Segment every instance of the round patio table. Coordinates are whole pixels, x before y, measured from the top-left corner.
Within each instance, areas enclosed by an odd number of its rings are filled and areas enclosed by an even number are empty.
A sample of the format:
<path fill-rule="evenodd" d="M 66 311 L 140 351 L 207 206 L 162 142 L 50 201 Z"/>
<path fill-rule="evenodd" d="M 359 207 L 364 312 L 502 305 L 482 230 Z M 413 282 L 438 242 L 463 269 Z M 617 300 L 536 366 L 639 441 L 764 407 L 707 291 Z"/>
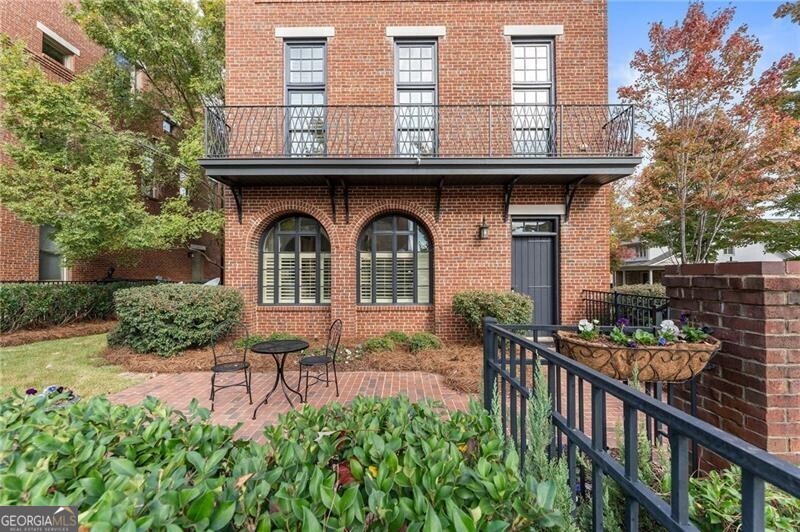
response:
<path fill-rule="evenodd" d="M 299 391 L 291 387 L 285 379 L 284 370 L 286 356 L 291 353 L 301 352 L 309 347 L 309 343 L 301 340 L 275 340 L 255 344 L 250 348 L 251 352 L 258 354 L 271 355 L 276 363 L 276 377 L 272 387 L 263 400 L 256 407 L 253 414 L 253 419 L 256 419 L 257 411 L 262 405 L 267 404 L 270 397 L 276 390 L 280 383 L 283 393 L 290 405 L 294 406 L 287 391 L 293 392 L 299 396 L 302 403 L 303 397 Z"/>

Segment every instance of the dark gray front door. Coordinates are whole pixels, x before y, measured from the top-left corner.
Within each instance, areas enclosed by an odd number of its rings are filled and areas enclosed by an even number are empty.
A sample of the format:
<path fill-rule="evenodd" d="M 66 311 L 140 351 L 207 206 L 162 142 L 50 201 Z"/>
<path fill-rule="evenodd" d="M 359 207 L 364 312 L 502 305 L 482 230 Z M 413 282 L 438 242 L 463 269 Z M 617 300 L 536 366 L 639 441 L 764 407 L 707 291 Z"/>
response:
<path fill-rule="evenodd" d="M 534 311 L 533 320 L 534 324 L 554 324 L 558 323 L 557 310 L 557 302 L 558 298 L 557 281 L 556 241 L 555 222 L 551 225 L 547 223 L 543 228 L 553 229 L 538 235 L 531 230 L 533 226 L 528 221 L 521 230 L 515 228 L 512 240 L 512 287 L 514 291 L 529 295 L 534 303 Z M 512 226 L 517 226 L 516 221 Z"/>

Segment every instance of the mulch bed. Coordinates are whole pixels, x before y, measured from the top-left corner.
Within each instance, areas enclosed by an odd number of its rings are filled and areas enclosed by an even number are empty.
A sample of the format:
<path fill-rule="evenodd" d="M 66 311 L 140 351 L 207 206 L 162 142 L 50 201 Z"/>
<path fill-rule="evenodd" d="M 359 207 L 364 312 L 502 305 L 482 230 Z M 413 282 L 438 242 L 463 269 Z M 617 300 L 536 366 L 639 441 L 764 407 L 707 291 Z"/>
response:
<path fill-rule="evenodd" d="M 9 333 L 4 333 L 0 334 L 0 347 L 8 347 L 28 344 L 36 342 L 69 338 L 99 334 L 105 333 L 111 330 L 117 324 L 116 320 L 109 320 L 105 321 L 94 321 L 82 322 L 32 330 L 22 330 Z"/>
<path fill-rule="evenodd" d="M 344 354 L 341 350 L 337 362 L 337 371 L 423 371 L 443 375 L 446 384 L 454 390 L 469 393 L 479 393 L 483 359 L 482 347 L 478 345 L 463 345 L 453 344 L 444 346 L 440 349 L 422 351 L 414 354 L 402 349 L 365 355 L 361 358 L 346 361 Z M 210 349 L 199 349 L 189 350 L 172 357 L 162 357 L 151 354 L 138 354 L 125 347 L 110 347 L 102 354 L 108 362 L 124 367 L 128 372 L 143 373 L 177 373 L 195 371 L 209 371 L 212 364 L 212 354 Z M 263 372 L 274 371 L 275 366 L 271 356 L 249 354 L 248 357 L 255 372 Z M 286 365 L 287 373 L 297 371 L 297 355 L 288 355 Z"/>

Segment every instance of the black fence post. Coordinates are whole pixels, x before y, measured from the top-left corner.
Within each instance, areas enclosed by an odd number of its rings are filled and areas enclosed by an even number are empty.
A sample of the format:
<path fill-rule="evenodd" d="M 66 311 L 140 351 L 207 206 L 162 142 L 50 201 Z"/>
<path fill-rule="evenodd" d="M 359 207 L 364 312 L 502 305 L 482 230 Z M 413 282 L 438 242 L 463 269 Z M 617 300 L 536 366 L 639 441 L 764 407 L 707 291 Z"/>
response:
<path fill-rule="evenodd" d="M 491 413 L 493 409 L 493 400 L 495 376 L 495 368 L 488 362 L 496 359 L 496 338 L 494 329 L 490 327 L 497 324 L 497 320 L 493 317 L 484 317 L 483 337 L 484 339 L 484 352 L 483 377 L 484 407 Z"/>

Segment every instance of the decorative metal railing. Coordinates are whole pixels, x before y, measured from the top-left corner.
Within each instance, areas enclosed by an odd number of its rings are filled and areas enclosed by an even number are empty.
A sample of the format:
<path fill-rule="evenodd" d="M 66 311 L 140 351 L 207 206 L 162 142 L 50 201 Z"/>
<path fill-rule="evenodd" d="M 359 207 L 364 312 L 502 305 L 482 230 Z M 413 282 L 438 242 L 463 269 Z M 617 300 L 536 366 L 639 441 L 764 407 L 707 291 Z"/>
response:
<path fill-rule="evenodd" d="M 493 105 L 378 105 L 276 106 L 207 106 L 205 116 L 205 153 L 207 158 L 273 158 L 296 157 L 332 158 L 437 157 L 618 157 L 634 155 L 634 113 L 631 105 L 519 105 L 497 104 Z"/>
<path fill-rule="evenodd" d="M 584 305 L 584 315 L 586 319 L 599 321 L 601 325 L 612 325 L 621 318 L 625 318 L 631 326 L 642 327 L 656 326 L 669 317 L 670 306 L 668 297 L 646 296 L 642 295 L 590 290 L 582 290 L 582 298 Z"/>
<path fill-rule="evenodd" d="M 604 507 L 604 483 L 611 481 L 617 484 L 624 495 L 624 529 L 637 531 L 641 508 L 668 531 L 697 531 L 689 518 L 689 478 L 691 473 L 690 448 L 701 447 L 703 453 L 710 452 L 741 468 L 741 530 L 747 532 L 763 531 L 765 519 L 765 484 L 770 484 L 796 498 L 800 498 L 800 469 L 744 441 L 678 409 L 562 355 L 540 341 L 557 330 L 575 330 L 575 327 L 520 325 L 500 325 L 492 318 L 486 318 L 484 326 L 484 403 L 489 412 L 494 411 L 495 392 L 504 431 L 524 458 L 527 447 L 528 403 L 533 393 L 533 377 L 537 359 L 545 373 L 552 409 L 553 431 L 550 435 L 550 455 L 563 457 L 567 464 L 569 485 L 573 488 L 576 499 L 584 497 L 591 506 L 592 530 L 603 531 Z M 639 479 L 639 417 L 655 424 L 657 435 L 668 440 L 669 451 L 670 493 L 665 498 Z M 610 449 L 609 427 L 608 421 L 611 407 L 622 413 L 622 424 L 615 450 Z M 589 395 L 588 410 L 583 398 Z"/>

